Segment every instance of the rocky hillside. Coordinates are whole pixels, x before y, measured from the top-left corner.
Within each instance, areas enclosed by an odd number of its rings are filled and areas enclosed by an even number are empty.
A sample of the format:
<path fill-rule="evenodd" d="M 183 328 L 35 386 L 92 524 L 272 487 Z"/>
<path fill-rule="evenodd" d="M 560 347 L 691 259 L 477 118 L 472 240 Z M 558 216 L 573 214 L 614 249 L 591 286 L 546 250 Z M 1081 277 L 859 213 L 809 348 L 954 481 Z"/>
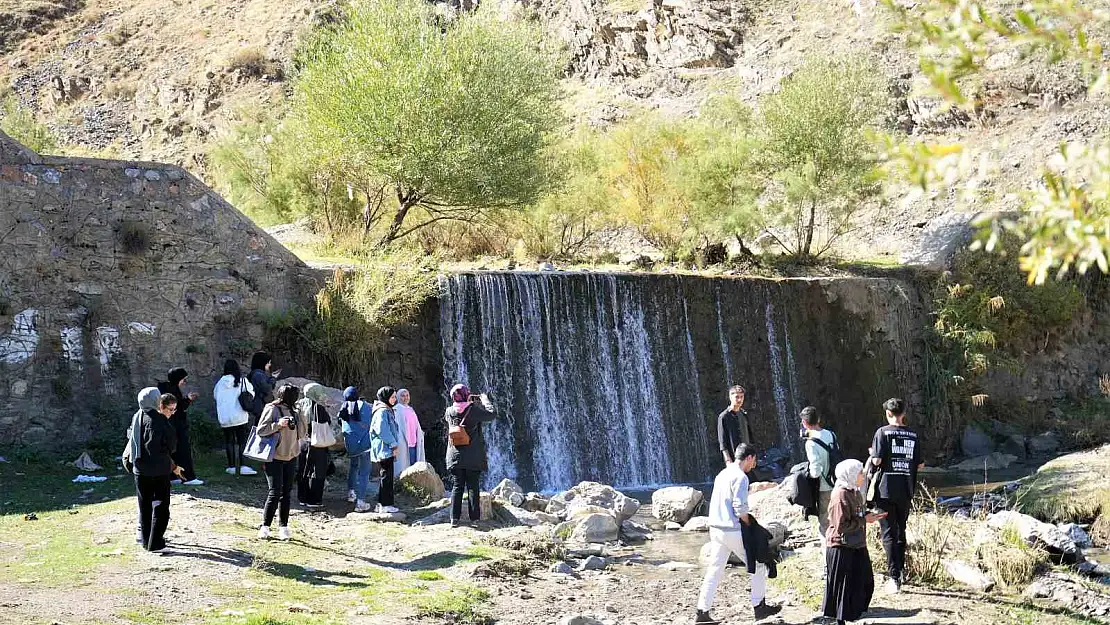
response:
<path fill-rule="evenodd" d="M 651 108 L 673 116 L 692 115 L 709 94 L 728 90 L 752 104 L 809 56 L 864 52 L 878 57 L 896 97 L 890 119 L 908 134 L 960 139 L 975 147 L 995 150 L 1001 167 L 990 184 L 993 209 L 1013 207 L 1005 193 L 1036 180 L 1040 165 L 1060 141 L 1094 137 L 1106 122 L 1105 110 L 1087 99 L 1084 81 L 1074 66 L 1047 66 L 1009 51 L 994 56 L 982 81 L 983 105 L 975 117 L 941 110 L 938 100 L 926 95 L 914 55 L 892 31 L 884 9 L 865 2 L 797 0 L 499 0 L 501 12 L 533 14 L 570 49 L 567 86 L 577 121 L 602 126 Z M 0 25 L 19 17 L 21 39 L 0 63 L 0 90 L 9 90 L 53 128 L 64 142 L 89 152 L 178 162 L 204 176 L 204 155 L 215 134 L 245 111 L 259 111 L 286 96 L 285 72 L 298 37 L 336 14 L 334 2 L 296 0 L 278 5 L 260 0 L 179 0 L 173 3 L 88 1 L 0 0 Z M 961 209 L 950 194 L 903 201 L 904 189 L 893 189 L 888 204 L 869 207 L 844 251 L 851 255 L 900 257 L 917 254 L 914 243 L 942 238 L 966 218 L 947 214 Z"/>

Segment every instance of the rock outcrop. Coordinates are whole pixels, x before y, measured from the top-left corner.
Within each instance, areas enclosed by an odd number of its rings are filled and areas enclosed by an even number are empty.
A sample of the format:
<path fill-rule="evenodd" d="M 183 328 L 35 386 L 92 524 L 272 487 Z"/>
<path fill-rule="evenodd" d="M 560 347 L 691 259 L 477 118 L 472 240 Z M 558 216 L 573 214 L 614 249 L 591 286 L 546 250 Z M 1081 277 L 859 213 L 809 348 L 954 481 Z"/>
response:
<path fill-rule="evenodd" d="M 693 514 L 698 505 L 702 502 L 704 495 L 699 491 L 691 487 L 680 486 L 659 489 L 652 494 L 652 513 L 655 518 L 663 521 L 681 524 L 686 523 Z"/>

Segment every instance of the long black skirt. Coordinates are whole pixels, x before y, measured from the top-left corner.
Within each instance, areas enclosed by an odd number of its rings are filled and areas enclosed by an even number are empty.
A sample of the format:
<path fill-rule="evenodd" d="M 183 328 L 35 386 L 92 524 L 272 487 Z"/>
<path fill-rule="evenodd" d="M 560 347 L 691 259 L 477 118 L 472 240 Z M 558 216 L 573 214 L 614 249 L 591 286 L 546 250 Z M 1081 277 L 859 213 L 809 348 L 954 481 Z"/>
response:
<path fill-rule="evenodd" d="M 297 494 L 299 503 L 307 505 L 322 505 L 325 482 L 327 476 L 329 461 L 329 451 L 325 448 L 319 448 L 304 444 L 299 459 L 298 482 Z"/>
<path fill-rule="evenodd" d="M 868 611 L 874 590 L 874 575 L 867 548 L 858 549 L 843 547 L 826 548 L 826 586 L 822 610 L 824 616 L 843 621 L 857 621 Z"/>

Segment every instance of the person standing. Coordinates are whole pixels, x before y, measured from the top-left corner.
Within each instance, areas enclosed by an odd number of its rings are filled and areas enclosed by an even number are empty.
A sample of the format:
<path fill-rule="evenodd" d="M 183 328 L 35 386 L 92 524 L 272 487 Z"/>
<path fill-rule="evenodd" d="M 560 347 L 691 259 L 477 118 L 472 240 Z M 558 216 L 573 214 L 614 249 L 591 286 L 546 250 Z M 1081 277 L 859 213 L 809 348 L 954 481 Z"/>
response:
<path fill-rule="evenodd" d="M 224 364 L 223 375 L 216 383 L 213 394 L 216 405 L 217 417 L 224 435 L 225 450 L 227 464 L 226 473 L 251 476 L 258 474 L 254 469 L 243 464 L 242 454 L 249 432 L 251 416 L 240 402 L 240 395 L 244 392 L 254 394 L 253 386 L 242 376 L 239 364 L 233 359 L 227 359 Z"/>
<path fill-rule="evenodd" d="M 905 403 L 902 399 L 892 398 L 883 403 L 887 424 L 876 431 L 870 450 L 870 461 L 880 474 L 875 495 L 875 506 L 887 515 L 880 520 L 882 541 L 887 558 L 888 574 L 885 590 L 892 594 L 900 592 L 904 580 L 905 566 L 906 530 L 916 483 L 918 470 L 922 464 L 920 446 L 917 433 L 905 425 Z"/>
<path fill-rule="evenodd" d="M 372 410 L 373 414 L 370 427 L 371 441 L 370 460 L 379 464 L 380 487 L 377 513 L 394 513 L 399 511 L 394 505 L 394 461 L 401 452 L 396 415 L 393 408 L 397 401 L 397 393 L 393 387 L 385 386 L 378 390 Z"/>
<path fill-rule="evenodd" d="M 366 500 L 369 489 L 371 462 L 369 455 L 370 447 L 370 426 L 372 417 L 370 407 L 364 400 L 360 399 L 358 388 L 351 386 L 344 390 L 344 403 L 340 409 L 338 416 L 342 423 L 342 431 L 349 462 L 347 481 L 348 494 L 347 501 L 356 504 L 355 512 L 368 512 L 373 508 Z"/>
<path fill-rule="evenodd" d="M 157 552 L 166 548 L 165 535 L 170 516 L 171 475 L 181 475 L 184 469 L 174 464 L 172 456 L 177 444 L 176 431 L 170 421 L 175 416 L 178 399 L 170 394 L 163 394 L 157 397 L 156 409 L 145 409 L 138 423 L 138 432 L 133 431 L 131 451 L 139 511 L 142 544 L 147 551 Z M 151 406 L 153 395 L 148 387 L 140 396 L 140 406 Z"/>
<path fill-rule="evenodd" d="M 839 450 L 835 433 L 822 427 L 820 416 L 814 406 L 808 406 L 801 411 L 801 417 L 804 436 L 804 446 L 809 468 L 809 476 L 817 481 L 818 488 L 817 499 L 817 510 L 819 537 L 823 546 L 826 546 L 825 537 L 829 522 L 829 503 L 835 482 L 834 472 L 835 468 L 832 463 L 831 454 L 833 449 Z"/>
<path fill-rule="evenodd" d="M 299 395 L 299 388 L 287 383 L 277 390 L 278 399 L 266 405 L 257 426 L 257 434 L 264 437 L 277 434 L 278 438 L 272 461 L 264 464 L 264 472 L 267 480 L 268 492 L 264 506 L 262 523 L 259 528 L 259 539 L 270 538 L 270 530 L 275 514 L 279 516 L 278 540 L 290 540 L 291 534 L 288 526 L 291 493 L 295 480 L 300 441 L 306 437 L 309 424 L 295 416 L 294 407 Z"/>
<path fill-rule="evenodd" d="M 746 552 L 743 535 L 743 527 L 752 524 L 748 502 L 749 480 L 747 473 L 754 469 L 756 464 L 756 451 L 754 446 L 742 442 L 734 451 L 732 456 L 735 460 L 727 463 L 725 468 L 716 476 L 709 505 L 710 543 L 709 563 L 701 587 L 697 604 L 696 624 L 716 624 L 720 622 L 711 617 L 710 612 L 718 586 L 724 574 L 730 554 L 736 554 L 752 569 L 752 562 Z M 759 620 L 781 612 L 781 606 L 769 606 L 765 601 L 769 569 L 764 563 L 755 563 L 750 595 L 755 620 Z"/>
<path fill-rule="evenodd" d="M 453 476 L 451 512 L 450 517 L 452 527 L 457 527 L 460 522 L 464 489 L 467 493 L 469 518 L 472 523 L 481 520 L 480 483 L 481 473 L 488 469 L 487 451 L 481 424 L 495 420 L 497 416 L 486 395 L 472 395 L 468 387 L 462 383 L 452 386 L 450 397 L 453 403 L 446 409 L 445 418 L 448 428 L 460 428 L 466 432 L 469 443 L 456 445 L 449 437 L 446 458 L 447 471 Z"/>
<path fill-rule="evenodd" d="M 726 465 L 731 464 L 735 461 L 734 451 L 741 443 L 754 444 L 753 438 L 747 413 L 743 408 L 746 394 L 744 387 L 736 385 L 729 389 L 730 406 L 718 416 L 717 425 L 718 438 L 721 452 Z"/>
<path fill-rule="evenodd" d="M 323 507 L 323 496 L 329 461 L 329 446 L 317 447 L 311 439 L 313 424 L 321 424 L 331 429 L 331 419 L 324 405 L 326 397 L 324 387 L 316 383 L 307 383 L 303 390 L 304 397 L 297 402 L 296 407 L 297 416 L 307 424 L 310 439 L 302 440 L 299 458 L 297 497 L 301 504 L 310 509 L 318 509 Z"/>
<path fill-rule="evenodd" d="M 874 588 L 873 571 L 867 547 L 866 524 L 885 518 L 885 513 L 866 513 L 863 495 L 860 491 L 865 481 L 862 463 L 854 459 L 848 459 L 837 464 L 834 470 L 836 478 L 835 486 L 830 498 L 828 531 L 826 535 L 826 585 L 822 608 L 823 616 L 837 619 L 838 625 L 843 625 L 847 621 L 856 621 L 868 611 Z"/>
<path fill-rule="evenodd" d="M 177 440 L 176 449 L 173 455 L 173 461 L 183 469 L 175 483 L 182 483 L 188 486 L 197 486 L 205 484 L 195 474 L 189 431 L 190 430 L 187 411 L 191 403 L 200 396 L 195 392 L 190 392 L 187 396 L 183 394 L 182 388 L 187 381 L 188 373 L 185 369 L 178 367 L 170 370 L 167 375 L 167 381 L 159 383 L 157 387 L 161 393 L 173 395 L 176 399 L 176 411 L 171 421 L 175 430 Z"/>
<path fill-rule="evenodd" d="M 394 408 L 397 419 L 400 438 L 399 445 L 401 452 L 396 459 L 394 471 L 395 477 L 399 478 L 400 474 L 411 465 L 425 461 L 424 438 L 425 434 L 421 428 L 418 416 L 410 405 L 411 396 L 407 389 L 399 389 L 397 393 L 397 403 Z"/>
<path fill-rule="evenodd" d="M 254 399 L 251 413 L 256 423 L 261 416 L 265 406 L 276 398 L 273 395 L 277 380 L 280 375 L 280 370 L 271 372 L 272 358 L 267 352 L 256 352 L 251 358 L 251 369 L 248 376 L 248 380 L 254 389 Z"/>

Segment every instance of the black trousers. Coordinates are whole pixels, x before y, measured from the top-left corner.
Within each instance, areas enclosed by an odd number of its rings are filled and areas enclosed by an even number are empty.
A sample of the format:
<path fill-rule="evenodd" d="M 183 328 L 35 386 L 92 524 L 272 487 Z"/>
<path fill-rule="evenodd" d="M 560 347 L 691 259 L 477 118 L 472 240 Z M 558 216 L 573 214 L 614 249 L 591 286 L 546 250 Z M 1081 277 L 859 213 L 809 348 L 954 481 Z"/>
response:
<path fill-rule="evenodd" d="M 394 506 L 394 469 L 395 457 L 390 457 L 379 462 L 379 472 L 380 484 L 378 501 L 381 506 Z"/>
<path fill-rule="evenodd" d="M 183 481 L 190 481 L 196 478 L 191 449 L 191 444 L 189 436 L 189 426 L 187 418 L 187 414 L 177 414 L 170 420 L 175 429 L 177 438 L 176 449 L 171 456 L 175 464 L 179 466 L 183 469 L 182 477 Z"/>
<path fill-rule="evenodd" d="M 135 479 L 140 519 L 140 529 L 142 536 L 144 548 L 149 551 L 157 551 L 163 549 L 166 545 L 164 538 L 170 516 L 170 475 L 154 476 L 135 475 Z"/>
<path fill-rule="evenodd" d="M 244 449 L 249 432 L 250 424 L 242 424 L 242 425 L 223 428 L 225 447 L 225 451 L 227 459 L 227 467 L 232 468 L 237 468 L 242 466 L 242 453 Z"/>
<path fill-rule="evenodd" d="M 905 568 L 906 536 L 906 530 L 912 502 L 886 499 L 878 499 L 875 504 L 881 511 L 886 512 L 887 516 L 879 521 L 883 545 L 887 556 L 888 572 L 889 577 L 902 583 Z"/>
<path fill-rule="evenodd" d="M 276 512 L 279 516 L 279 526 L 288 526 L 291 498 L 291 492 L 294 486 L 297 466 L 297 459 L 285 460 L 275 460 L 264 464 L 264 473 L 266 477 L 268 488 L 268 492 L 264 507 L 262 525 L 268 527 L 272 524 Z"/>
<path fill-rule="evenodd" d="M 453 476 L 451 519 L 453 523 L 461 518 L 463 493 L 465 488 L 468 494 L 468 512 L 470 521 L 477 521 L 481 519 L 480 485 L 480 471 L 468 470 L 457 467 L 450 472 Z"/>
<path fill-rule="evenodd" d="M 323 501 L 323 496 L 329 461 L 329 452 L 327 448 L 317 448 L 305 443 L 299 458 L 297 497 L 300 503 L 310 505 L 321 505 Z"/>

